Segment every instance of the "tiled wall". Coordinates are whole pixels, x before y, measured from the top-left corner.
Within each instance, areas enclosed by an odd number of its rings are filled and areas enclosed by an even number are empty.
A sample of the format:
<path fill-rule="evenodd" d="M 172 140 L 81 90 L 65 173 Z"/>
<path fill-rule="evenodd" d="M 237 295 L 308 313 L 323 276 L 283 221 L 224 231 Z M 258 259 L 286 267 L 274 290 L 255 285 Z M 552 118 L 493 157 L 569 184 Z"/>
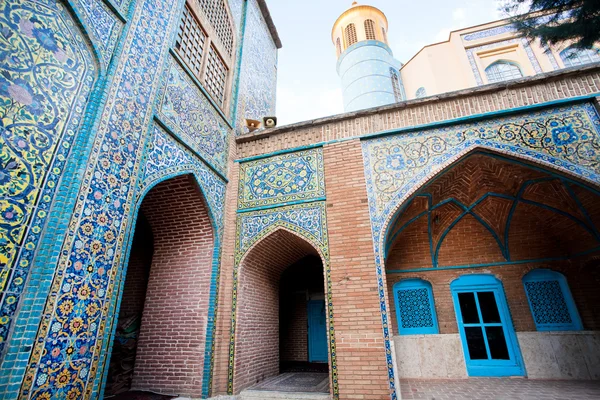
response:
<path fill-rule="evenodd" d="M 247 0 L 246 23 L 243 38 L 243 52 L 240 70 L 239 93 L 237 108 L 237 123 L 239 127 L 237 134 L 247 133 L 247 129 L 244 126 L 244 120 L 248 118 L 262 121 L 262 117 L 275 115 L 277 64 L 277 48 L 267 27 L 256 0 Z"/>
<path fill-rule="evenodd" d="M 0 183 L 2 217 L 10 231 L 3 232 L 0 254 L 3 267 L 1 326 L 2 370 L 0 393 L 4 398 L 57 396 L 94 397 L 100 394 L 111 335 L 136 213 L 142 197 L 155 183 L 186 172 L 196 175 L 216 232 L 209 279 L 218 281 L 219 242 L 222 226 L 230 127 L 170 54 L 184 1 L 166 2 L 159 0 L 118 1 L 78 0 L 68 8 L 58 1 L 10 1 L 1 4 L 6 20 L 2 32 L 8 40 L 0 96 L 12 111 L 3 116 L 3 166 L 14 172 Z M 264 47 L 271 37 L 255 1 L 249 8 L 249 46 Z M 275 48 L 271 40 L 269 69 L 263 69 L 261 86 L 270 88 L 260 101 L 246 100 L 270 111 L 274 101 Z M 215 314 L 209 314 L 206 330 L 208 357 L 203 364 L 202 394 L 208 394 L 212 364 L 211 353 Z M 241 30 L 244 2 L 232 0 L 231 9 L 236 27 Z M 208 293 L 211 310 L 216 304 L 216 283 Z M 264 66 L 249 64 L 250 76 Z M 249 82 L 247 92 L 255 93 Z M 151 124 L 155 117 L 160 125 Z"/>

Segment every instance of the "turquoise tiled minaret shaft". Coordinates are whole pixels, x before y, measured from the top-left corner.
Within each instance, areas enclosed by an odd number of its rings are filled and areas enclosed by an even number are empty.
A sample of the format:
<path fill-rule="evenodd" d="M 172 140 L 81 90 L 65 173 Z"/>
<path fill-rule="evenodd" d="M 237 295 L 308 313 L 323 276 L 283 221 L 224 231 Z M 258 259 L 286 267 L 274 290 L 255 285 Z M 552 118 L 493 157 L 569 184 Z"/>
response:
<path fill-rule="evenodd" d="M 383 12 L 374 7 L 353 2 L 352 6 L 339 16 L 334 25 L 332 31 L 332 39 L 338 59 L 337 66 L 337 72 L 341 80 L 345 113 L 399 102 L 406 99 L 399 69 L 403 66 L 398 60 L 394 59 L 392 51 L 388 44 L 387 35 L 388 23 L 387 18 Z"/>
<path fill-rule="evenodd" d="M 394 103 L 405 98 L 399 70 L 402 64 L 397 60 L 393 58 L 392 50 L 385 43 L 374 40 L 367 40 L 352 45 L 341 54 L 337 64 L 337 72 L 341 79 L 345 113 Z M 402 98 L 397 99 L 394 90 L 392 79 L 393 70 L 397 75 Z"/>

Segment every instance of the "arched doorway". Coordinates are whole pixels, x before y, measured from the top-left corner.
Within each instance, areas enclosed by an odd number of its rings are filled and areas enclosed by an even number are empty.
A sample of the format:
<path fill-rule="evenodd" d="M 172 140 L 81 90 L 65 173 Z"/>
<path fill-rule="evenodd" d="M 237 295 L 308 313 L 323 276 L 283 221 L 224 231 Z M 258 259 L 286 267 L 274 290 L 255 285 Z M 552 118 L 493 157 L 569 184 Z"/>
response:
<path fill-rule="evenodd" d="M 600 327 L 600 312 L 593 305 L 600 301 L 600 294 L 588 288 L 600 285 L 592 260 L 600 254 L 600 191 L 556 172 L 500 155 L 477 151 L 458 160 L 420 188 L 403 204 L 389 228 L 385 243 L 385 267 L 390 304 L 395 304 L 390 310 L 400 379 L 463 378 L 471 376 L 503 376 L 522 375 L 536 379 L 598 379 L 592 359 L 600 358 L 600 346 L 595 345 Z M 574 349 L 568 355 L 561 348 Z"/>
<path fill-rule="evenodd" d="M 123 288 L 105 394 L 106 397 L 120 394 L 121 398 L 129 398 L 131 391 L 149 392 L 171 396 L 177 395 L 182 396 L 201 397 L 210 304 L 209 299 L 214 251 L 214 232 L 208 209 L 196 180 L 190 175 L 182 175 L 160 183 L 150 190 L 141 202 L 129 259 L 129 263 Z"/>
<path fill-rule="evenodd" d="M 285 229 L 278 229 L 255 245 L 242 260 L 239 270 L 237 297 L 234 379 L 234 391 L 238 393 L 249 388 L 253 391 L 261 391 L 263 398 L 268 398 L 268 392 L 311 392 L 329 398 L 329 388 L 327 330 L 324 274 L 322 257 L 310 243 Z"/>

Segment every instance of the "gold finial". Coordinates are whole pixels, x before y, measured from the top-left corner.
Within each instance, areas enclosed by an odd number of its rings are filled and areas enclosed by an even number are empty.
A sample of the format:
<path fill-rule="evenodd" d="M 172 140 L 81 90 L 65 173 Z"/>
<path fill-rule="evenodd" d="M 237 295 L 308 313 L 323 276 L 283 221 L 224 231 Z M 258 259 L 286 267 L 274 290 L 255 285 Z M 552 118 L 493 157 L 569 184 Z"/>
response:
<path fill-rule="evenodd" d="M 352 6 L 354 6 L 358 5 L 358 2 L 357 1 L 353 1 Z"/>

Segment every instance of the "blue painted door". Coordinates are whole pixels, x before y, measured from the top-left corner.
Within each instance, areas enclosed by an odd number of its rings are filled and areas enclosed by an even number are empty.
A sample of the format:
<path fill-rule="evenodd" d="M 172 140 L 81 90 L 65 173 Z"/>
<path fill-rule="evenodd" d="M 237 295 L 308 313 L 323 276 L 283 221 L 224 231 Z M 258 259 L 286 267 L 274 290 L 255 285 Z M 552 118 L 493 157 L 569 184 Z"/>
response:
<path fill-rule="evenodd" d="M 307 305 L 308 319 L 308 342 L 309 362 L 327 362 L 328 358 L 327 346 L 326 315 L 325 304 L 324 300 L 310 300 Z"/>
<path fill-rule="evenodd" d="M 467 369 L 469 376 L 523 376 L 524 371 L 520 352 L 501 284 L 485 284 L 479 285 L 470 285 L 466 287 L 453 288 L 453 295 L 458 325 L 463 347 Z"/>

